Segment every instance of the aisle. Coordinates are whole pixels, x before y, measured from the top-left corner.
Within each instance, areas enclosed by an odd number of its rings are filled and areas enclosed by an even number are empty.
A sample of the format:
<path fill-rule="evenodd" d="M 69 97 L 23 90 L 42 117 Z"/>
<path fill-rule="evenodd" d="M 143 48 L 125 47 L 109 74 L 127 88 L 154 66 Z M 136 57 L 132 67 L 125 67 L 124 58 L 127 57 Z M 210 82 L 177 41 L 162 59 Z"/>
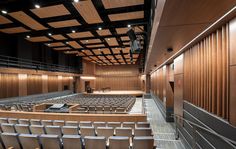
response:
<path fill-rule="evenodd" d="M 175 133 L 174 135 L 175 130 L 173 126 L 171 125 L 174 123 L 167 123 L 163 117 L 154 100 L 152 99 L 144 99 L 144 107 L 147 113 L 147 118 L 151 125 L 154 135 L 155 143 L 157 147 L 157 149 L 184 149 L 184 147 L 181 141 L 179 140 L 175 140 Z"/>

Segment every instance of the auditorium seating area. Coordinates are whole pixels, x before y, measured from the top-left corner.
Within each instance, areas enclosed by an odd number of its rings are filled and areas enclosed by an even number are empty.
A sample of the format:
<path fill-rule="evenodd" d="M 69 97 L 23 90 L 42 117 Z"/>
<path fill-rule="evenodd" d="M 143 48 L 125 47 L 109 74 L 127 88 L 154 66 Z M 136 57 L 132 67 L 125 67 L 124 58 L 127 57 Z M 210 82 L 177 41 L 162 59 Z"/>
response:
<path fill-rule="evenodd" d="M 48 100 L 44 102 L 47 103 L 61 103 L 74 104 L 78 104 L 81 106 L 77 109 L 78 110 L 73 112 L 78 113 L 92 113 L 92 114 L 96 113 L 101 114 L 106 113 L 104 114 L 118 113 L 116 114 L 122 113 L 126 113 L 130 111 L 134 104 L 136 100 L 137 99 L 133 96 L 127 95 L 89 95 L 79 94 L 79 95 L 67 97 L 56 99 Z"/>
<path fill-rule="evenodd" d="M 81 113 L 104 114 L 102 113 L 109 114 L 124 114 L 129 112 L 133 106 L 136 100 L 137 99 L 133 96 L 127 95 L 90 95 L 76 94 L 66 95 L 58 97 L 59 95 L 55 93 L 54 94 L 44 95 L 42 95 L 38 97 L 25 97 L 24 100 L 18 100 L 14 102 L 9 102 L 2 104 L 0 104 L 0 109 L 2 110 L 15 111 L 21 111 L 32 112 L 33 110 L 33 106 L 43 103 L 52 103 L 54 104 L 59 103 L 74 104 L 78 104 L 80 105 L 78 109 L 72 112 L 77 113 Z"/>
<path fill-rule="evenodd" d="M 82 149 L 82 148 L 89 149 L 94 149 L 94 145 L 96 145 L 96 149 L 105 149 L 106 147 L 110 149 L 115 149 L 117 145 L 123 148 L 144 149 L 150 149 L 154 148 L 154 141 L 152 131 L 149 122 L 109 122 L 73 121 L 51 120 L 29 119 L 3 118 L 0 118 L 1 130 L 1 144 L 7 148 L 22 149 L 36 148 L 51 149 L 62 149 L 60 148 L 69 149 L 77 148 Z"/>

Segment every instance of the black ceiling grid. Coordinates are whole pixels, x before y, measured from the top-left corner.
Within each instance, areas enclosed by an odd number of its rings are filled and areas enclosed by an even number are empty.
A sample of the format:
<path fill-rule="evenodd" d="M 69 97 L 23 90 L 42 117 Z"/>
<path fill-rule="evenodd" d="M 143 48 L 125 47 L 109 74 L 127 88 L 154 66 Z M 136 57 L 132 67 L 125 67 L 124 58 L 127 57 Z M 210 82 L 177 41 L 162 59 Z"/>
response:
<path fill-rule="evenodd" d="M 84 25 L 88 25 L 87 23 L 79 13 L 73 5 L 73 3 L 65 3 L 64 6 L 66 7 L 73 17 L 73 18 L 77 18 L 76 19 L 80 24 Z M 91 51 L 89 52 L 92 52 L 94 56 L 96 56 L 99 60 L 101 59 L 97 56 L 96 55 L 91 49 L 87 47 L 78 40 L 75 42 L 78 42 L 82 47 L 87 49 Z M 74 29 L 73 30 L 77 31 L 75 26 L 74 28 L 72 27 L 70 27 Z M 71 37 L 69 37 L 66 35 L 69 39 Z M 86 54 L 85 52 L 84 54 Z"/>
<path fill-rule="evenodd" d="M 102 52 L 101 56 L 105 56 L 112 65 L 113 63 L 106 56 L 112 55 L 115 60 L 120 64 L 123 63 L 117 60 L 116 55 L 121 55 L 125 63 L 127 64 L 123 51 L 118 54 L 114 54 L 112 48 L 120 48 L 131 47 L 123 44 L 129 42 L 128 40 L 121 41 L 121 37 L 128 36 L 125 34 L 117 34 L 116 28 L 124 28 L 129 24 L 133 26 L 141 25 L 145 26 L 144 27 L 145 32 L 149 26 L 149 17 L 150 13 L 149 9 L 151 2 L 147 1 L 144 1 L 144 4 L 138 5 L 121 7 L 117 8 L 112 8 L 106 9 L 104 8 L 102 0 L 92 0 L 92 2 L 103 22 L 104 23 L 88 24 L 73 5 L 72 0 L 52 0 L 54 1 L 46 0 L 24 0 L 24 2 L 16 0 L 11 0 L 11 2 L 0 2 L 1 6 L 0 7 L 1 9 L 6 8 L 8 13 L 13 12 L 19 11 L 23 11 L 32 18 L 47 28 L 49 29 L 44 30 L 34 30 L 6 14 L 9 19 L 15 23 L 8 24 L 4 25 L 0 25 L 0 29 L 5 28 L 13 27 L 17 27 L 21 26 L 32 31 L 31 32 L 21 33 L 18 34 L 26 36 L 29 35 L 32 37 L 42 36 L 46 36 L 54 40 L 47 42 L 43 42 L 43 44 L 52 43 L 56 41 L 65 43 L 71 41 L 75 41 L 84 48 L 75 48 L 67 44 L 68 47 L 73 48 L 68 51 L 79 51 L 83 53 L 88 57 L 82 50 L 90 50 L 93 55 L 97 57 L 99 61 L 104 61 L 99 58 L 100 55 L 96 55 L 93 51 L 93 49 L 97 49 L 108 48 L 112 54 L 105 54 Z M 45 7 L 63 4 L 66 9 L 70 12 L 70 15 L 59 16 L 47 18 L 39 18 L 37 15 L 30 11 L 30 9 L 34 9 L 34 4 L 39 4 L 42 8 Z M 139 19 L 126 20 L 118 21 L 110 21 L 108 14 L 118 14 L 128 12 L 134 12 L 136 11 L 144 11 L 145 15 L 145 18 Z M 70 27 L 54 28 L 47 24 L 50 22 L 53 22 L 67 20 L 71 19 L 75 19 L 81 24 L 80 26 Z M 79 32 L 90 31 L 95 37 L 88 37 L 72 39 L 67 34 L 72 32 L 72 30 Z M 87 45 L 96 45 L 101 43 L 96 43 L 92 44 L 88 43 L 81 43 L 81 40 L 88 40 L 91 39 L 100 39 L 105 46 L 99 47 L 94 47 L 88 48 Z M 103 29 L 109 29 L 112 35 L 101 36 L 96 32 L 100 26 Z M 55 40 L 47 33 L 60 34 L 69 39 L 61 40 Z M 110 46 L 106 40 L 104 40 L 108 38 L 116 38 L 119 46 Z M 146 38 L 144 38 L 144 51 L 146 47 Z M 137 33 L 137 35 L 145 35 L 145 33 Z M 69 50 L 60 50 L 64 52 Z M 56 48 L 55 46 L 50 48 Z"/>

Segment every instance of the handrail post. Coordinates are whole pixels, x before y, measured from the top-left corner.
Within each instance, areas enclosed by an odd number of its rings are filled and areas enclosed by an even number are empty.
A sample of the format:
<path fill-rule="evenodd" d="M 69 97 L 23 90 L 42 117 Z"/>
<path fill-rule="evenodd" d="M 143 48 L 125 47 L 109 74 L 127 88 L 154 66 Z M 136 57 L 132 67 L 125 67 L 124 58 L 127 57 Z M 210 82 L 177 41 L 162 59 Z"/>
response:
<path fill-rule="evenodd" d="M 196 141 L 197 134 L 196 127 L 193 125 L 193 142 L 192 143 L 193 149 L 197 149 L 196 148 L 197 139 Z"/>
<path fill-rule="evenodd" d="M 178 140 L 179 139 L 179 135 L 177 123 L 177 117 L 174 115 L 175 129 L 175 139 Z"/>

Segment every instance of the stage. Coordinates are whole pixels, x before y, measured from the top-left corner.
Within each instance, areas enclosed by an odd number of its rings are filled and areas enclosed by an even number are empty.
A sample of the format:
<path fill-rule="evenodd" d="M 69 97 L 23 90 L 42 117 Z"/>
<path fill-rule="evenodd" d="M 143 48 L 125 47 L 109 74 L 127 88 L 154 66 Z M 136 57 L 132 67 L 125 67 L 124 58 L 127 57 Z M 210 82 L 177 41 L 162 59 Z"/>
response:
<path fill-rule="evenodd" d="M 127 95 L 138 96 L 142 96 L 144 92 L 140 90 L 129 90 L 131 91 L 123 90 L 125 91 L 119 90 L 113 90 L 109 91 L 104 91 L 106 92 L 100 91 L 95 91 L 91 94 L 103 94 L 118 95 Z"/>

